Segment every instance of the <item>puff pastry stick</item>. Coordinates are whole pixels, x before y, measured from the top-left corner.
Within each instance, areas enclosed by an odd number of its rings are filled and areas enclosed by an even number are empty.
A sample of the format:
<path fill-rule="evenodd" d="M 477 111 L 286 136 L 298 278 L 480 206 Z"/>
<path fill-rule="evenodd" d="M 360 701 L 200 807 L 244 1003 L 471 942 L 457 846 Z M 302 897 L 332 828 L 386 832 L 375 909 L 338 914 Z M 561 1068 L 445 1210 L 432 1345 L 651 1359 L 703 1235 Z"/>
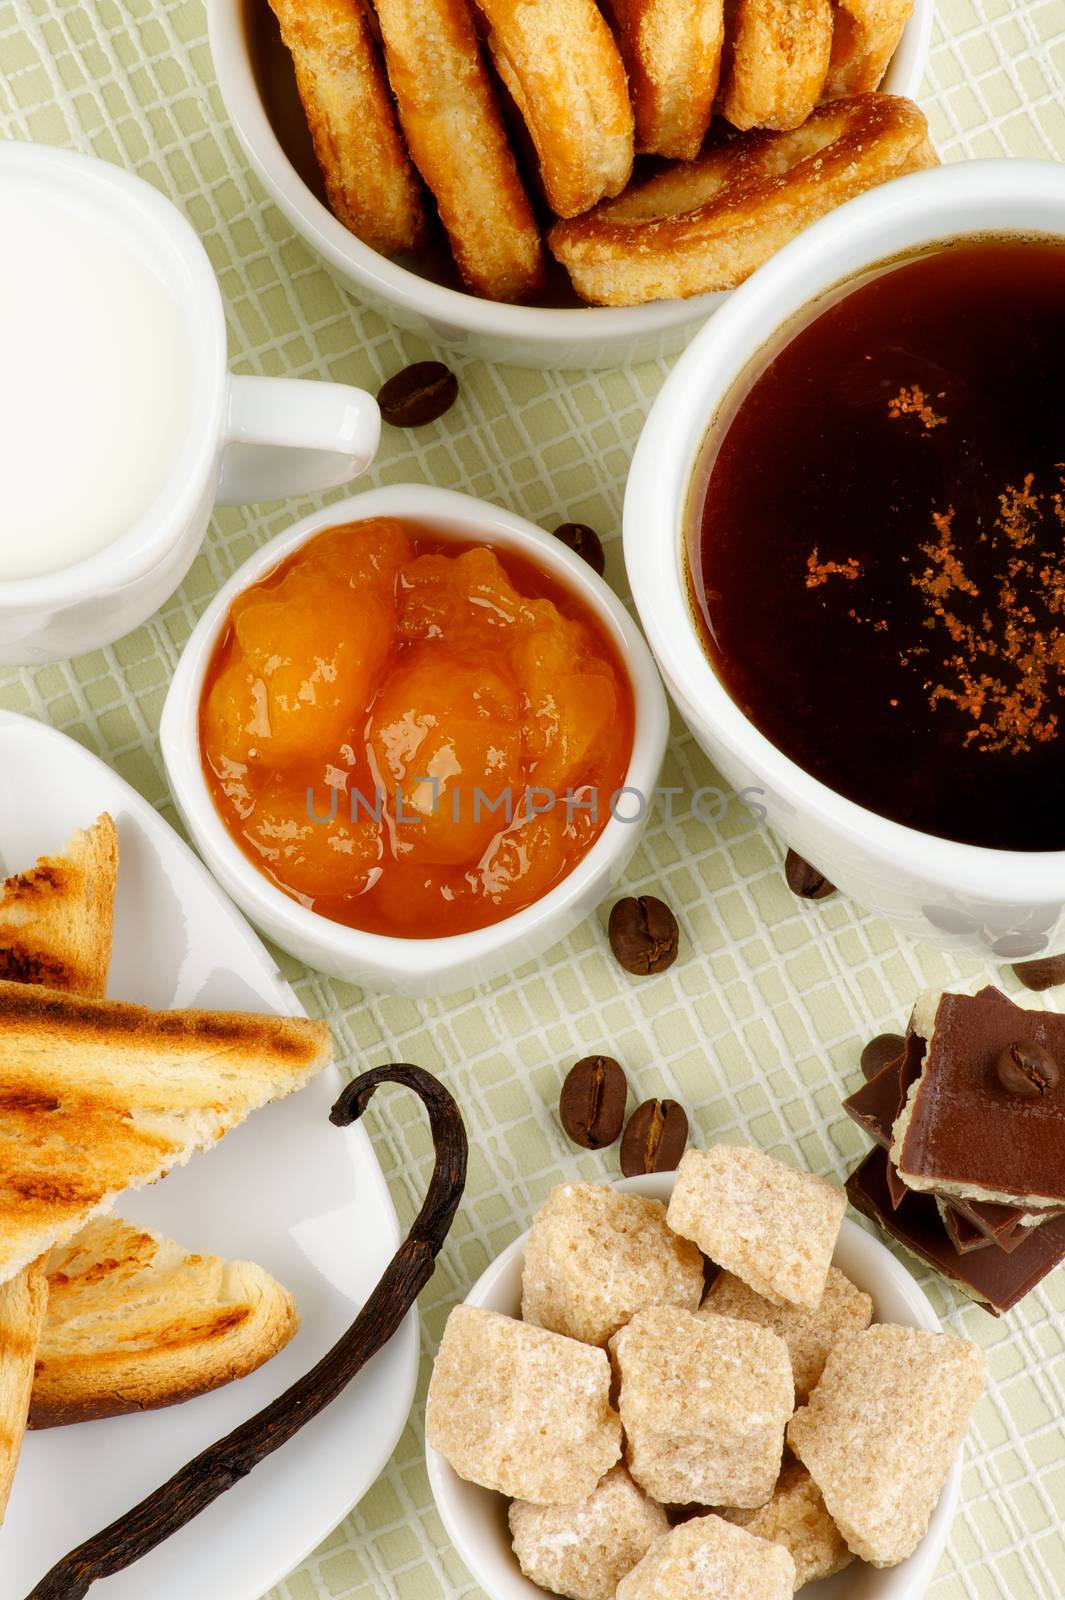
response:
<path fill-rule="evenodd" d="M 663 298 L 681 298 L 735 287 L 807 225 L 853 196 L 895 177 L 938 163 L 923 114 L 912 102 L 900 97 L 871 94 L 818 107 L 802 128 L 791 132 L 742 134 L 696 161 L 677 165 L 580 218 L 556 224 L 548 236 L 549 247 L 568 270 L 578 292 L 589 301 L 609 305 L 630 305 Z"/>
<path fill-rule="evenodd" d="M 692 159 L 698 154 L 706 134 L 719 81 L 724 33 L 723 0 L 614 0 L 613 8 L 620 51 L 627 70 L 635 120 L 636 150 L 677 159 Z"/>
<path fill-rule="evenodd" d="M 800 127 L 821 98 L 829 68 L 833 35 L 832 0 L 735 0 L 729 37 L 728 64 L 725 75 L 720 109 L 727 120 L 739 129 L 766 128 L 783 131 Z"/>
<path fill-rule="evenodd" d="M 414 248 L 424 240 L 426 223 L 420 187 L 397 124 L 396 115 L 363 0 L 269 0 L 295 67 L 296 80 L 332 211 L 345 226 L 374 249 L 388 257 Z"/>
<path fill-rule="evenodd" d="M 411 155 L 435 200 L 462 277 L 469 287 L 486 298 L 506 301 L 521 300 L 535 293 L 543 281 L 543 255 L 540 237 L 481 52 L 467 0 L 375 0 L 384 46 L 386 67 Z"/>
<path fill-rule="evenodd" d="M 477 0 L 489 27 L 488 44 L 495 67 L 529 130 L 539 160 L 544 191 L 550 208 L 560 217 L 573 217 L 605 197 L 619 194 L 630 178 L 634 154 L 634 121 L 624 65 L 611 30 L 593 0 Z"/>
<path fill-rule="evenodd" d="M 826 99 L 853 95 L 877 89 L 913 10 L 913 0 L 838 0 L 834 7 L 834 27 L 830 64 L 824 91 Z"/>

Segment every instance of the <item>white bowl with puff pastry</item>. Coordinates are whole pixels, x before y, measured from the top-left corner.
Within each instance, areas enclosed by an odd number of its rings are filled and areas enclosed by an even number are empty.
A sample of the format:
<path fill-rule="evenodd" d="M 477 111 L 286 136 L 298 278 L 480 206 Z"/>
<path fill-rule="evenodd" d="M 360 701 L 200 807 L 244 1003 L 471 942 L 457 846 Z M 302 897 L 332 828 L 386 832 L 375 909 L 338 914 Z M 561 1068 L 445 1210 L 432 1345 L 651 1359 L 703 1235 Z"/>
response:
<path fill-rule="evenodd" d="M 210 47 L 219 89 L 238 138 L 260 182 L 292 227 L 321 259 L 341 286 L 399 328 L 417 334 L 435 347 L 479 359 L 541 369 L 611 369 L 675 353 L 688 341 L 694 329 L 728 297 L 723 293 L 622 308 L 589 307 L 547 308 L 496 303 L 437 283 L 375 252 L 349 232 L 315 195 L 293 165 L 270 120 L 249 39 L 248 18 L 252 5 L 266 5 L 268 0 L 207 0 Z M 914 9 L 881 86 L 884 91 L 916 99 L 924 77 L 932 28 L 934 0 L 915 0 Z"/>
<path fill-rule="evenodd" d="M 436 1451 L 426 1448 L 430 1485 L 446 1533 L 477 1584 L 491 1600 L 544 1600 L 546 1592 L 522 1575 L 511 1546 L 505 1497 L 462 1480 Z M 800 1590 L 803 1600 L 918 1600 L 924 1594 L 944 1550 L 958 1505 L 961 1483 L 961 1454 L 950 1472 L 925 1537 L 914 1554 L 898 1566 L 879 1570 L 857 1560 L 835 1577 L 811 1584 Z M 922 1288 L 882 1242 L 858 1223 L 844 1217 L 833 1263 L 874 1300 L 874 1321 L 895 1323 L 940 1332 L 940 1321 Z M 466 1304 L 520 1317 L 522 1269 L 527 1231 L 496 1258 L 464 1298 Z M 673 1190 L 675 1172 L 621 1180 L 614 1185 L 622 1192 L 637 1193 L 667 1202 Z"/>

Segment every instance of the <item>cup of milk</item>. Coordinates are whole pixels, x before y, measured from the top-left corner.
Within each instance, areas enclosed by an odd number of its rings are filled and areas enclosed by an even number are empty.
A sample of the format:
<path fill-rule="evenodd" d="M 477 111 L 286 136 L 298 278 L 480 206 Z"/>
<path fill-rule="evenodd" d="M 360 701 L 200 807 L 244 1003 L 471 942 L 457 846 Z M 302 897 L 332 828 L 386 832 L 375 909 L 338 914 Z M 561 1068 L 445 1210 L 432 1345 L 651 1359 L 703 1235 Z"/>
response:
<path fill-rule="evenodd" d="M 270 500 L 329 489 L 349 481 L 372 461 L 381 430 L 377 403 L 368 393 L 340 384 L 230 375 L 222 298 L 205 250 L 178 210 L 146 182 L 101 161 L 60 149 L 0 141 L 0 664 L 35 664 L 101 647 L 144 623 L 179 586 L 199 549 L 214 504 Z"/>

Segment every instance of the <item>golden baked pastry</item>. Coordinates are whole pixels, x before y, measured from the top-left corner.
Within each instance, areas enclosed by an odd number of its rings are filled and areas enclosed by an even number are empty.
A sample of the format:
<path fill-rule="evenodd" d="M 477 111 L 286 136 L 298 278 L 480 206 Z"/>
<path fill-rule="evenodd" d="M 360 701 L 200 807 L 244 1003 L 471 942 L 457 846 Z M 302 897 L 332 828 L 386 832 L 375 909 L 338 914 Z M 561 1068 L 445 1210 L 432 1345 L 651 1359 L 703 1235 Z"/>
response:
<path fill-rule="evenodd" d="M 724 33 L 723 0 L 614 0 L 618 42 L 627 71 L 635 121 L 637 151 L 688 160 L 698 154 L 707 131 L 719 81 Z"/>
<path fill-rule="evenodd" d="M 833 29 L 832 0 L 736 0 L 732 12 L 727 66 L 720 109 L 728 121 L 741 130 L 756 128 L 788 130 L 801 126 L 822 96 L 831 56 Z"/>
<path fill-rule="evenodd" d="M 825 98 L 850 96 L 877 89 L 913 10 L 913 0 L 834 0 L 834 28 L 829 69 L 824 89 Z"/>
<path fill-rule="evenodd" d="M 298 91 L 304 109 L 331 210 L 342 223 L 369 246 L 387 256 L 415 248 L 425 237 L 425 217 L 420 188 L 398 127 L 395 112 L 363 0 L 270 0 L 285 44 L 292 55 Z"/>
<path fill-rule="evenodd" d="M 411 156 L 434 197 L 462 277 L 472 290 L 489 299 L 515 301 L 530 297 L 542 285 L 543 263 L 541 240 L 482 56 L 467 0 L 376 0 L 388 75 Z"/>
<path fill-rule="evenodd" d="M 625 305 L 731 289 L 808 224 L 850 198 L 889 179 L 938 163 L 920 108 L 902 97 L 869 94 L 817 107 L 802 128 L 786 133 L 751 133 L 735 137 L 694 162 L 677 164 L 580 218 L 556 224 L 547 237 L 550 248 L 567 269 L 579 294 L 596 304 Z"/>
<path fill-rule="evenodd" d="M 617 195 L 630 179 L 634 152 L 634 120 L 623 63 L 610 28 L 592 0 L 478 0 L 489 27 L 488 45 L 495 67 L 529 130 L 539 160 L 546 199 L 559 217 L 574 217 L 606 197 Z"/>

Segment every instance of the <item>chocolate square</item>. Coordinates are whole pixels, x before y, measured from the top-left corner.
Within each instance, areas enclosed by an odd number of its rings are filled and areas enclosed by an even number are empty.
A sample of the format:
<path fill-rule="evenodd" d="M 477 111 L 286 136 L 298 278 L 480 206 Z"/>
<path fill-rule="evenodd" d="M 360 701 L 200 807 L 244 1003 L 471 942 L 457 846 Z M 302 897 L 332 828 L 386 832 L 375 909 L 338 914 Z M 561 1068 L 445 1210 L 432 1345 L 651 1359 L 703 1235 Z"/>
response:
<path fill-rule="evenodd" d="M 1001 1052 L 1013 1043 L 1036 1044 L 1065 1064 L 1065 1017 L 1053 1013 L 1035 1012 L 982 998 L 946 993 L 941 998 L 921 1075 L 909 1102 L 906 1126 L 892 1144 L 891 1155 L 905 1184 L 970 1200 L 1035 1207 L 1065 1203 L 1065 1073 L 1060 1086 L 1030 1100 L 1010 1093 L 999 1083 L 995 1064 Z"/>
<path fill-rule="evenodd" d="M 883 1149 L 890 1149 L 893 1124 L 905 1105 L 909 1090 L 920 1074 L 926 1043 L 911 1025 L 907 1032 L 905 1051 L 843 1101 L 843 1108 Z M 956 1220 L 966 1230 L 959 1235 L 967 1241 L 961 1248 L 962 1252 L 979 1247 L 971 1241 L 973 1229 L 1003 1250 L 1012 1250 L 1023 1241 L 1025 1231 L 1020 1224 L 1030 1213 L 1022 1208 L 978 1201 L 967 1202 L 956 1196 L 943 1196 Z M 894 1166 L 888 1163 L 887 1184 L 892 1205 L 896 1209 L 910 1192 Z M 988 985 L 979 991 L 978 998 L 1015 1010 L 1020 1009 L 995 987 Z"/>
<path fill-rule="evenodd" d="M 940 1201 L 938 1208 L 944 1228 L 953 1247 L 962 1255 L 968 1254 L 975 1250 L 990 1247 L 992 1241 L 966 1218 L 962 1216 L 947 1203 Z"/>
<path fill-rule="evenodd" d="M 892 1207 L 886 1181 L 888 1157 L 882 1149 L 874 1149 L 848 1178 L 846 1188 L 851 1204 L 883 1230 L 994 1315 L 1010 1309 L 1065 1258 L 1065 1217 L 1058 1217 L 1033 1229 L 1019 1230 L 1026 1236 L 1011 1254 L 999 1249 L 983 1249 L 964 1255 L 955 1250 L 943 1226 L 933 1195 L 911 1192 L 897 1211 Z"/>

